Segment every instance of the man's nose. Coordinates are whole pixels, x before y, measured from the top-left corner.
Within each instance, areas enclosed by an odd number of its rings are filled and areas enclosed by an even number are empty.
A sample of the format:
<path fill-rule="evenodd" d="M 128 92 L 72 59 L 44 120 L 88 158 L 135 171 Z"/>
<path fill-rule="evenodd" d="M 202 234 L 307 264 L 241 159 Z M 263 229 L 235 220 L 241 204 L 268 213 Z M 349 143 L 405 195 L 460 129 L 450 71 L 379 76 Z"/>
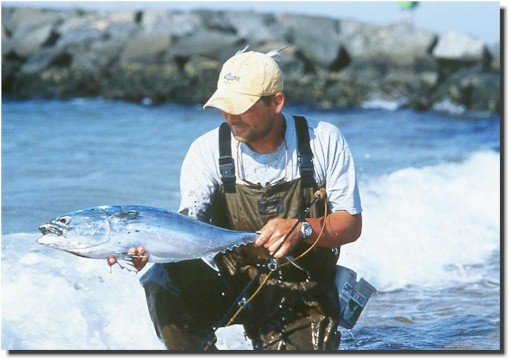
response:
<path fill-rule="evenodd" d="M 224 112 L 222 114 L 224 118 L 229 124 L 236 123 L 239 119 L 240 118 L 236 115 L 231 114 Z"/>

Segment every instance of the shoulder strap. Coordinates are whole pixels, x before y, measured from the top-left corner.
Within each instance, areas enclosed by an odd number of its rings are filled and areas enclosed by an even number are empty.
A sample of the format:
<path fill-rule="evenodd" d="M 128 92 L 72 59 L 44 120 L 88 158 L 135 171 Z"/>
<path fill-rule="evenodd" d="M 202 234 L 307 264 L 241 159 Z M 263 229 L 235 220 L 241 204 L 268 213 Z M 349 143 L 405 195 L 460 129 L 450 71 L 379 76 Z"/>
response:
<path fill-rule="evenodd" d="M 295 121 L 298 145 L 298 160 L 303 187 L 316 187 L 316 183 L 314 178 L 313 155 L 310 145 L 310 140 L 306 118 L 299 116 L 293 116 Z"/>
<path fill-rule="evenodd" d="M 235 192 L 235 181 L 236 183 L 235 168 L 234 161 L 232 157 L 231 146 L 231 131 L 227 123 L 225 122 L 220 125 L 219 130 L 219 167 L 221 176 L 221 180 L 224 186 L 225 192 Z"/>
<path fill-rule="evenodd" d="M 316 187 L 314 176 L 313 155 L 310 145 L 310 140 L 307 122 L 305 118 L 301 116 L 293 116 L 295 121 L 298 145 L 298 159 L 303 186 L 308 187 Z M 235 185 L 236 179 L 234 162 L 231 151 L 231 131 L 227 123 L 225 122 L 220 125 L 219 132 L 219 165 L 221 177 L 225 192 L 235 192 Z"/>

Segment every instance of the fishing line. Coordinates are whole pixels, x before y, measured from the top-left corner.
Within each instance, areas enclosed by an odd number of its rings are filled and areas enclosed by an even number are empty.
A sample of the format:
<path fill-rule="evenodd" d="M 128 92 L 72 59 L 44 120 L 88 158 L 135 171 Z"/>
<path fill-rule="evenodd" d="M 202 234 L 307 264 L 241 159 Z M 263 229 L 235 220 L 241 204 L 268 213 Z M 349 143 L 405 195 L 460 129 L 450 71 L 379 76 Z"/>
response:
<path fill-rule="evenodd" d="M 249 302 L 252 301 L 265 284 L 266 283 L 268 279 L 274 271 L 275 270 L 270 270 L 266 275 L 266 276 L 259 286 L 246 302 L 241 306 L 239 308 L 236 312 L 231 318 L 224 326 L 228 326 L 232 324 L 235 319 Z"/>
<path fill-rule="evenodd" d="M 298 256 L 294 259 L 297 260 L 301 258 L 311 251 L 317 244 L 319 240 L 322 236 L 325 229 L 326 222 L 327 218 L 327 204 L 325 201 L 324 208 L 324 218 L 320 233 L 319 234 L 317 238 L 311 246 Z M 292 263 L 290 261 L 288 262 L 278 266 L 282 267 Z"/>
<path fill-rule="evenodd" d="M 269 278 L 273 273 L 275 269 L 269 271 L 264 279 L 259 286 L 246 302 L 236 312 L 228 322 L 225 326 L 231 325 L 235 319 L 248 303 L 254 299 L 255 297 L 266 283 Z M 324 231 L 327 217 L 327 203 L 325 202 L 325 208 L 323 226 L 322 224 L 321 230 L 317 238 L 311 246 L 306 250 L 294 259 L 296 260 L 300 259 L 313 249 L 317 244 L 322 236 Z M 291 261 L 277 266 L 280 268 L 285 266 L 291 264 Z"/>
<path fill-rule="evenodd" d="M 310 204 L 304 213 L 299 217 L 297 221 L 294 225 L 289 231 L 284 238 L 277 247 L 273 254 L 275 254 L 278 252 L 290 235 L 295 229 L 299 223 L 301 223 L 309 212 L 312 206 L 320 199 L 325 200 L 326 193 L 325 188 L 320 188 L 319 190 L 314 193 L 314 199 Z M 325 215 L 326 217 L 327 212 L 326 210 Z M 271 257 L 270 261 L 272 259 L 272 255 Z M 326 205 L 326 201 L 325 201 L 325 205 Z"/>
<path fill-rule="evenodd" d="M 228 314 L 233 306 L 237 305 L 239 308 L 229 320 L 222 326 L 229 326 L 249 302 L 252 301 L 266 283 L 272 273 L 278 268 L 289 264 L 290 262 L 277 266 L 272 266 L 275 260 L 271 254 L 267 266 L 270 271 L 252 295 L 247 300 L 243 297 L 260 277 L 262 274 L 263 269 L 260 269 L 253 279 L 249 282 L 243 290 L 238 296 L 231 307 L 224 316 L 212 329 L 212 333 L 206 337 L 200 347 L 205 351 L 213 343 L 212 340 L 216 338 L 215 331 L 220 327 L 223 320 Z M 325 189 L 323 187 L 314 193 L 314 199 L 302 215 L 298 218 L 296 222 L 273 253 L 275 255 L 300 222 L 302 222 L 311 209 L 319 199 L 324 200 L 325 209 L 324 214 L 324 220 L 321 231 L 313 244 L 305 251 L 296 258 L 297 260 L 307 254 L 310 250 L 316 246 L 324 231 L 327 217 L 327 202 L 325 201 L 326 193 Z"/>

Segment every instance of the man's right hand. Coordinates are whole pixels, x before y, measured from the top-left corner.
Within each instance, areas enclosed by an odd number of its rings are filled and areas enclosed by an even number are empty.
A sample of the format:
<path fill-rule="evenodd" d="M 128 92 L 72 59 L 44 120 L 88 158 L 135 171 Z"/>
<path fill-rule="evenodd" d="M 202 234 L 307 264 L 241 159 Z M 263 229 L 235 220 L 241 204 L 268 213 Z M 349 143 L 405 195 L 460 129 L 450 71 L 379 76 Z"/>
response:
<path fill-rule="evenodd" d="M 149 254 L 142 246 L 138 247 L 131 247 L 128 252 L 128 255 L 132 255 L 133 256 L 132 260 L 133 264 L 137 271 L 141 271 L 147 263 L 148 262 Z M 111 256 L 107 259 L 108 266 L 112 266 L 117 263 L 117 259 L 115 257 Z"/>

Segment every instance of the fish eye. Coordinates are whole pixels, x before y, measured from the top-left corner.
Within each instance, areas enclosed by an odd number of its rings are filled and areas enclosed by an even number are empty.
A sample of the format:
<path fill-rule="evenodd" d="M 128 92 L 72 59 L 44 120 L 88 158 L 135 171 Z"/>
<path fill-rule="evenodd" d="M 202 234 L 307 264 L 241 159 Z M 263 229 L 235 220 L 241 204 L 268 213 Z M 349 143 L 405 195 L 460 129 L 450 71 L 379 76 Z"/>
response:
<path fill-rule="evenodd" d="M 70 222 L 70 218 L 68 217 L 61 217 L 57 219 L 57 222 L 64 225 L 68 225 Z"/>

